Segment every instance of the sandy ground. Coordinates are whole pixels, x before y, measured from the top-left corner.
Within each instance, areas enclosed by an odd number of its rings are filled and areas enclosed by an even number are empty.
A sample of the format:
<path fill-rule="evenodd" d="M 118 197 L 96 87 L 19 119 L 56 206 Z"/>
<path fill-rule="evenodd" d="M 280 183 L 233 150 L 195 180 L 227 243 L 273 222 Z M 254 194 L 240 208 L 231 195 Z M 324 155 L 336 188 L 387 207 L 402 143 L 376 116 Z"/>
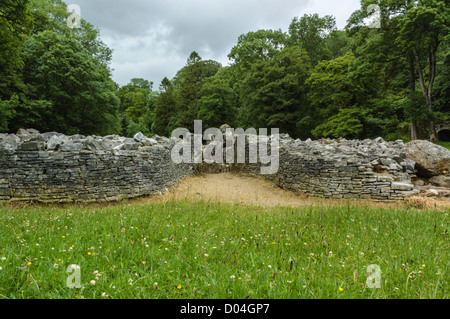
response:
<path fill-rule="evenodd" d="M 289 191 L 284 190 L 261 178 L 244 176 L 230 173 L 224 173 L 222 174 L 208 174 L 188 178 L 181 180 L 177 188 L 161 196 L 154 196 L 140 199 L 141 201 L 148 202 L 163 202 L 177 200 L 235 203 L 246 205 L 253 205 L 265 207 L 287 206 L 292 207 L 301 207 L 315 205 L 343 205 L 349 202 L 346 200 L 335 200 L 315 198 L 310 197 L 303 194 L 295 194 Z M 426 198 L 416 198 L 411 200 L 405 201 L 398 203 L 383 203 L 371 201 L 351 201 L 357 205 L 399 208 L 409 207 L 420 208 L 446 208 L 450 209 L 450 200 L 434 200 Z"/>

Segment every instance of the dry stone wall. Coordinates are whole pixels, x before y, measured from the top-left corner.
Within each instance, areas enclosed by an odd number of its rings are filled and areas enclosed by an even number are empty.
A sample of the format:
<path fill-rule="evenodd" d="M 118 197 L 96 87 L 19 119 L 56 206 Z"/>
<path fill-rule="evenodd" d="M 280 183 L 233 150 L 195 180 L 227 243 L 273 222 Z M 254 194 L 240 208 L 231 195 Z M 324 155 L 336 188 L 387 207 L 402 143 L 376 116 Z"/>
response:
<path fill-rule="evenodd" d="M 415 164 L 403 151 L 404 146 L 403 141 L 387 142 L 380 138 L 374 140 L 352 141 L 343 139 L 335 140 L 306 141 L 294 140 L 285 135 L 280 138 L 279 159 L 279 171 L 273 175 L 261 175 L 284 189 L 308 194 L 314 197 L 356 199 L 369 199 L 379 201 L 387 201 L 400 200 L 419 193 L 410 180 L 414 177 Z M 232 170 L 251 175 L 260 175 L 260 164 L 242 164 L 232 166 Z"/>
<path fill-rule="evenodd" d="M 53 132 L 42 134 L 34 130 L 21 130 L 16 134 L 0 134 L 0 200 L 30 200 L 44 202 L 87 201 L 108 201 L 162 193 L 175 186 L 181 178 L 193 175 L 195 171 L 214 172 L 232 171 L 243 174 L 260 175 L 260 164 L 242 164 L 175 164 L 171 159 L 171 151 L 177 140 L 158 136 L 148 138 L 139 133 L 133 139 L 113 135 L 104 137 L 75 135 L 69 136 Z M 333 198 L 368 199 L 383 201 L 399 200 L 420 193 L 411 182 L 415 175 L 415 162 L 408 157 L 404 150 L 403 141 L 387 142 L 381 139 L 357 141 L 341 139 L 337 140 L 305 141 L 295 140 L 286 135 L 279 135 L 279 171 L 275 174 L 262 176 L 285 189 L 318 197 Z"/>
<path fill-rule="evenodd" d="M 30 200 L 42 202 L 93 201 L 109 201 L 146 195 L 162 193 L 175 186 L 180 179 L 193 174 L 193 166 L 186 164 L 175 165 L 171 160 L 170 151 L 175 142 L 166 138 L 149 139 L 140 134 L 131 139 L 113 135 L 104 137 L 74 135 L 69 137 L 56 133 L 40 133 L 34 130 L 20 130 L 17 135 L 0 134 L 0 200 Z"/>

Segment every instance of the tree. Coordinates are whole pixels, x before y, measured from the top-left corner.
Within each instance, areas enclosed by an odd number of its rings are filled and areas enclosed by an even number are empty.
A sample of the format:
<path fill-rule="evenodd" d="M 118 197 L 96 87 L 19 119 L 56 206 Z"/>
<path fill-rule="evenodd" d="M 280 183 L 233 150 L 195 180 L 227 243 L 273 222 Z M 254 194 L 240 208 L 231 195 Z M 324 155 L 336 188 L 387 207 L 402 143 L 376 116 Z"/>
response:
<path fill-rule="evenodd" d="M 233 62 L 233 63 L 239 67 L 241 73 L 244 74 L 251 66 L 253 64 L 258 61 L 271 59 L 275 54 L 283 49 L 288 44 L 288 36 L 280 30 L 258 30 L 258 31 L 245 34 L 239 36 L 237 45 L 234 46 L 228 56 Z"/>
<path fill-rule="evenodd" d="M 390 44 L 391 50 L 402 53 L 403 58 L 407 59 L 406 69 L 409 73 L 409 95 L 414 96 L 417 81 L 425 100 L 423 106 L 428 118 L 428 125 L 432 141 L 438 141 L 435 126 L 435 117 L 433 103 L 433 85 L 437 75 L 437 54 L 439 46 L 449 33 L 449 23 L 450 9 L 445 0 L 420 0 L 416 1 L 410 0 L 379 0 L 378 4 L 381 11 L 381 28 L 377 32 L 391 38 Z M 368 0 L 362 0 L 362 9 L 353 13 L 348 28 L 362 29 L 361 25 L 368 15 L 367 8 L 372 2 Z M 414 133 L 415 119 L 412 123 Z"/>
<path fill-rule="evenodd" d="M 199 110 L 198 102 L 200 97 L 200 90 L 205 79 L 215 75 L 217 71 L 221 68 L 221 64 L 215 61 L 209 60 L 202 60 L 198 53 L 194 51 L 190 55 L 185 66 L 179 71 L 173 81 L 176 93 L 177 109 L 177 127 L 182 127 L 192 130 Z"/>
<path fill-rule="evenodd" d="M 176 128 L 174 124 L 176 121 L 176 104 L 173 85 L 170 80 L 165 77 L 161 82 L 160 87 L 160 93 L 156 101 L 155 112 L 155 117 L 154 122 L 152 127 L 152 131 L 156 134 L 169 137 L 171 136 L 171 132 Z"/>
<path fill-rule="evenodd" d="M 310 57 L 313 66 L 315 66 L 319 61 L 329 59 L 332 54 L 326 46 L 326 38 L 333 32 L 337 31 L 335 19 L 333 16 L 327 15 L 321 18 L 318 14 L 309 15 L 305 14 L 302 18 L 295 17 L 292 21 L 289 27 L 290 43 L 297 45 L 307 51 Z"/>
<path fill-rule="evenodd" d="M 206 79 L 200 91 L 198 119 L 202 120 L 205 127 L 219 127 L 224 124 L 227 124 L 233 126 L 235 124 L 236 116 L 236 109 L 238 97 L 233 88 L 230 71 L 230 67 L 226 67 L 221 69 L 213 76 Z"/>
<path fill-rule="evenodd" d="M 23 47 L 23 56 L 24 66 L 22 74 L 23 80 L 26 86 L 24 101 L 39 101 L 47 106 L 46 111 L 39 114 L 39 118 L 36 118 L 36 128 L 40 130 L 55 130 L 67 134 L 106 134 L 117 129 L 117 113 L 120 101 L 114 94 L 115 86 L 106 67 L 99 62 L 74 39 L 61 36 L 52 31 L 44 31 L 32 36 L 25 41 Z M 15 118 L 15 124 L 16 128 L 21 126 L 21 118 Z"/>
<path fill-rule="evenodd" d="M 0 4 L 0 72 L 1 76 L 0 83 L 0 99 L 9 100 L 14 92 L 14 87 L 17 81 L 16 71 L 21 67 L 22 63 L 20 56 L 20 46 L 31 29 L 32 25 L 31 15 L 28 6 L 28 0 L 3 0 Z"/>
<path fill-rule="evenodd" d="M 281 132 L 287 133 L 294 137 L 303 137 L 308 133 L 304 128 L 297 125 L 301 118 L 307 114 L 308 110 L 305 81 L 309 77 L 310 71 L 310 62 L 306 51 L 298 49 L 294 47 L 286 47 L 282 51 L 275 53 L 272 59 L 256 61 L 251 67 L 247 75 L 242 84 L 241 101 L 242 106 L 239 113 L 241 124 L 247 127 L 264 128 L 279 128 Z"/>
<path fill-rule="evenodd" d="M 88 52 L 97 60 L 108 68 L 112 58 L 112 50 L 100 39 L 100 30 L 85 20 L 81 18 L 80 28 L 69 28 L 67 25 L 67 18 L 71 15 L 65 2 L 61 0 L 30 0 L 30 7 L 34 25 L 33 32 L 35 34 L 44 31 L 53 31 L 60 35 L 73 38 L 82 45 L 84 49 Z"/>
<path fill-rule="evenodd" d="M 128 84 L 123 86 L 118 89 L 117 94 L 121 102 L 120 105 L 120 110 L 122 113 L 126 113 L 127 117 L 134 122 L 138 122 L 140 117 L 142 117 L 151 107 L 152 95 L 152 91 L 153 83 L 141 78 L 133 78 Z"/>

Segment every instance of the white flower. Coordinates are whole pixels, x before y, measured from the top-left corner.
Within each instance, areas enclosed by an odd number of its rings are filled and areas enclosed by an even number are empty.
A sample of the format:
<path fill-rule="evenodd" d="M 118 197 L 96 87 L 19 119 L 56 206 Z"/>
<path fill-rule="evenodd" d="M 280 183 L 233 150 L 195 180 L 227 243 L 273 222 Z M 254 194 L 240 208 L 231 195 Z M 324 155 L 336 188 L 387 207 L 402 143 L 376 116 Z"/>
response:
<path fill-rule="evenodd" d="M 157 289 L 156 288 L 158 287 L 158 283 L 156 281 L 153 285 L 153 288 Z"/>
<path fill-rule="evenodd" d="M 54 264 L 54 268 L 58 268 L 60 266 L 58 264 Z"/>
<path fill-rule="evenodd" d="M 267 267 L 271 269 L 273 267 L 271 265 L 267 265 L 269 266 Z"/>
<path fill-rule="evenodd" d="M 90 285 L 94 286 L 96 283 L 96 281 L 95 280 L 91 280 L 90 283 Z"/>
<path fill-rule="evenodd" d="M 204 257 L 209 257 L 209 255 L 208 254 L 204 254 Z"/>
<path fill-rule="evenodd" d="M 2 257 L 1 259 L 2 261 L 6 260 L 6 257 Z"/>
<path fill-rule="evenodd" d="M 0 267 L 0 271 L 4 268 Z"/>

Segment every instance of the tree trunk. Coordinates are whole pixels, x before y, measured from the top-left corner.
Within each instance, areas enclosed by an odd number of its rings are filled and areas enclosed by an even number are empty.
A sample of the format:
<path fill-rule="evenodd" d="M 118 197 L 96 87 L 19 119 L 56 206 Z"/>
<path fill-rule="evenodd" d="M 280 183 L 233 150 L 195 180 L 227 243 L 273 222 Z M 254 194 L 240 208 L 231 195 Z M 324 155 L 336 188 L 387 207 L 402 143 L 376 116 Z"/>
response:
<path fill-rule="evenodd" d="M 431 47 L 429 57 L 429 62 L 430 72 L 428 82 L 428 86 L 425 85 L 424 75 L 422 67 L 420 63 L 420 59 L 418 51 L 414 49 L 415 63 L 417 68 L 420 86 L 426 102 L 426 107 L 429 113 L 429 120 L 430 140 L 435 144 L 438 140 L 433 113 L 432 98 L 432 91 L 433 83 L 435 78 L 436 64 L 436 51 L 437 47 Z"/>
<path fill-rule="evenodd" d="M 411 128 L 411 140 L 414 141 L 412 140 L 416 140 L 418 139 L 417 132 L 417 121 L 413 120 L 411 123 L 410 130 Z"/>
<path fill-rule="evenodd" d="M 415 83 L 416 79 L 415 72 L 414 57 L 412 54 L 408 55 L 409 67 L 409 91 L 411 95 L 415 92 Z M 418 136 L 417 135 L 417 121 L 414 119 L 412 119 L 411 124 L 411 140 L 417 140 Z"/>

